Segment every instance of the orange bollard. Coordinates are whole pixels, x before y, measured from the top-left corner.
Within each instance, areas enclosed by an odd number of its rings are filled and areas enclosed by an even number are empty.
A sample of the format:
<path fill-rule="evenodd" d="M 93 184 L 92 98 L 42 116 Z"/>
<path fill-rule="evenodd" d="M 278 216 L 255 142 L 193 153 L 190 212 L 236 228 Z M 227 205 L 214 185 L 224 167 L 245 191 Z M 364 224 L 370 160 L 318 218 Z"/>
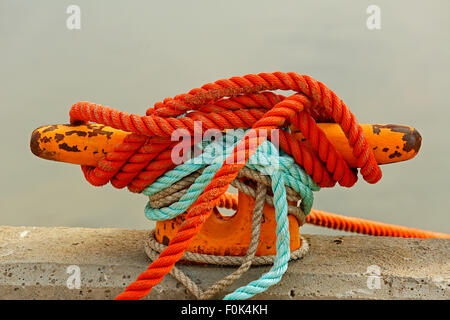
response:
<path fill-rule="evenodd" d="M 102 125 L 88 124 L 86 125 L 53 125 L 41 127 L 33 131 L 30 143 L 31 151 L 37 156 L 45 159 L 83 165 L 96 166 L 99 161 L 130 133 Z M 215 255 L 242 256 L 246 254 L 250 242 L 252 213 L 254 205 L 254 199 L 239 191 L 238 198 L 238 207 L 236 213 L 231 217 L 224 216 L 215 208 L 213 213 L 205 222 L 200 232 L 193 240 L 188 249 L 192 252 Z M 362 124 L 361 126 L 378 164 L 385 164 L 408 160 L 412 158 L 418 153 L 421 143 L 421 137 L 417 130 L 409 126 L 393 125 Z M 266 204 L 263 210 L 263 218 L 259 244 L 256 252 L 258 256 L 272 255 L 276 254 L 276 240 L 275 231 L 276 225 L 274 208 Z M 350 167 L 356 167 L 356 160 L 341 128 L 336 123 L 319 123 L 318 125 L 326 134 L 328 138 Z M 184 214 L 173 219 L 157 222 L 155 233 L 156 240 L 160 243 L 168 244 L 184 220 Z M 301 239 L 299 233 L 299 223 L 293 216 L 289 215 L 290 247 L 292 252 L 301 246 Z M 309 143 L 300 132 L 293 132 L 297 139 L 308 146 Z"/>

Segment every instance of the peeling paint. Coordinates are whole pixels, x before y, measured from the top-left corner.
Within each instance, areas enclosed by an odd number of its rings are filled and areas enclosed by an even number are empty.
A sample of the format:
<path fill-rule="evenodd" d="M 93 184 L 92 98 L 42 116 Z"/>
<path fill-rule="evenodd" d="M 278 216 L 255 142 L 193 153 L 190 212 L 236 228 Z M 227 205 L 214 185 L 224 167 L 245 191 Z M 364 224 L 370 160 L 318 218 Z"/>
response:
<path fill-rule="evenodd" d="M 60 149 L 61 149 L 71 152 L 81 152 L 78 148 L 78 147 L 79 146 L 75 145 L 71 147 L 66 144 L 68 143 L 63 143 L 58 145 Z"/>
<path fill-rule="evenodd" d="M 373 125 L 373 133 L 379 135 L 382 129 L 386 129 L 403 134 L 402 140 L 406 142 L 403 147 L 403 151 L 409 152 L 413 150 L 417 154 L 419 150 L 421 145 L 421 140 L 422 140 L 421 136 L 417 130 L 408 126 L 398 125 L 386 124 L 388 125 Z"/>
<path fill-rule="evenodd" d="M 58 127 L 58 125 L 52 125 L 50 126 L 44 130 L 42 132 L 44 133 L 56 130 Z"/>
<path fill-rule="evenodd" d="M 390 158 L 392 159 L 396 157 L 400 157 L 403 155 L 397 151 L 395 151 L 395 152 L 389 155 L 389 159 Z"/>
<path fill-rule="evenodd" d="M 75 130 L 71 131 L 67 131 L 65 134 L 68 136 L 69 136 L 73 134 L 75 134 L 82 137 L 84 137 L 88 134 L 85 131 Z"/>
<path fill-rule="evenodd" d="M 58 142 L 62 141 L 64 139 L 64 135 L 62 134 L 56 133 L 55 136 L 55 141 Z"/>

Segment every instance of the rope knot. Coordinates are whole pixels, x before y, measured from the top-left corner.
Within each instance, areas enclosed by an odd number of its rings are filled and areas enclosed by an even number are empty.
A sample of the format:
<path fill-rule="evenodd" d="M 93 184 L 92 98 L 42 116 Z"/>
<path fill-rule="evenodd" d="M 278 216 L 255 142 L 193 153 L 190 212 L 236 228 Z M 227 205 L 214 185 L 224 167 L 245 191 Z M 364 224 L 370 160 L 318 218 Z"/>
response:
<path fill-rule="evenodd" d="M 356 171 L 351 169 L 316 123 L 325 120 L 339 124 L 348 140 L 363 176 L 368 182 L 373 183 L 381 179 L 381 171 L 356 119 L 345 104 L 326 86 L 310 77 L 292 73 L 275 72 L 249 75 L 219 80 L 157 103 L 142 116 L 135 115 L 87 102 L 81 102 L 74 105 L 70 111 L 71 121 L 92 121 L 130 132 L 128 137 L 94 167 L 82 167 L 85 177 L 91 184 L 99 186 L 110 182 L 116 187 L 121 188 L 127 186 L 130 191 L 144 193 L 152 198 L 145 210 L 147 217 L 157 220 L 172 218 L 186 211 L 185 220 L 168 246 L 140 277 L 136 283 L 130 285 L 118 298 L 141 298 L 170 271 L 189 245 L 230 185 L 235 185 L 242 190 L 246 188 L 239 179 L 243 175 L 251 175 L 261 188 L 270 186 L 273 194 L 272 200 L 263 192 L 262 203 L 271 201 L 275 209 L 277 224 L 277 252 L 272 269 L 261 278 L 254 288 L 252 283 L 231 297 L 248 297 L 257 293 L 260 288 L 278 282 L 286 269 L 289 258 L 289 234 L 287 212 L 302 212 L 304 216 L 310 212 L 313 200 L 312 192 L 322 187 L 331 187 L 337 182 L 343 186 L 350 187 L 357 181 Z M 202 123 L 201 130 L 203 136 L 208 129 L 226 130 L 239 128 L 248 130 L 234 146 L 225 152 L 225 157 L 210 156 L 210 159 L 221 159 L 207 164 L 195 162 L 196 157 L 187 157 L 180 163 L 175 164 L 171 156 L 177 143 L 172 141 L 173 133 L 183 129 L 191 136 L 195 133 L 197 120 Z M 293 90 L 296 94 L 286 97 L 269 92 L 276 90 Z M 271 133 L 266 135 L 252 134 L 264 130 L 278 130 L 277 144 Z M 306 142 L 297 140 L 292 134 L 298 130 L 304 135 Z M 287 200 L 301 198 L 300 206 L 289 206 Z M 155 202 L 164 205 L 155 207 Z M 172 187 L 179 183 L 183 187 Z M 161 194 L 172 195 L 163 198 Z M 176 199 L 171 204 L 168 199 Z"/>

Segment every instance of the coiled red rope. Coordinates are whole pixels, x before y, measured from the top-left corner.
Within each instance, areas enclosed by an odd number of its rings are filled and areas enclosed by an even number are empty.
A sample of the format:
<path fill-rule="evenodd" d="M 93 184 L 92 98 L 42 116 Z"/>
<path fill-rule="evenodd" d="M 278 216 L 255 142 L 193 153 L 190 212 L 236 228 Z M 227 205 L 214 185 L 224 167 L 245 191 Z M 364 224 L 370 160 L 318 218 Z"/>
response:
<path fill-rule="evenodd" d="M 223 130 L 230 128 L 254 128 L 253 133 L 263 130 L 294 126 L 308 139 L 309 147 L 299 143 L 289 132 L 280 130 L 279 142 L 282 149 L 294 158 L 321 187 L 331 187 L 337 182 L 343 186 L 350 187 L 357 181 L 357 171 L 350 168 L 317 125 L 317 121 L 335 122 L 340 125 L 347 138 L 363 178 L 370 183 L 376 183 L 381 177 L 381 171 L 355 117 L 341 99 L 325 85 L 308 76 L 292 73 L 275 72 L 231 78 L 217 81 L 155 104 L 154 108 L 147 109 L 146 116 L 135 115 L 87 102 L 78 102 L 70 109 L 71 123 L 92 121 L 130 132 L 127 138 L 94 167 L 82 166 L 85 177 L 91 184 L 99 186 L 110 182 L 117 188 L 127 187 L 134 192 L 140 192 L 168 170 L 174 167 L 170 156 L 174 144 L 169 140 L 175 129 L 183 129 L 193 134 L 195 121 L 202 121 L 202 131 L 212 128 Z M 223 195 L 245 163 L 238 164 L 226 160 L 198 200 L 189 208 L 185 220 L 168 246 L 160 255 L 117 299 L 140 299 L 150 292 L 175 265 L 218 203 L 223 200 Z M 236 147 L 230 158 L 248 159 L 266 138 L 264 134 L 247 135 Z M 290 90 L 298 92 L 288 97 L 268 92 L 275 90 Z"/>
<path fill-rule="evenodd" d="M 368 182 L 374 183 L 380 179 L 381 173 L 363 136 L 362 130 L 345 104 L 326 86 L 310 77 L 292 73 L 275 72 L 220 80 L 184 94 L 156 103 L 154 108 L 147 109 L 147 116 L 132 115 L 88 102 L 79 102 L 72 107 L 70 114 L 72 122 L 89 121 L 100 123 L 133 133 L 111 152 L 95 167 L 82 167 L 86 177 L 91 184 L 99 186 L 110 182 L 117 188 L 127 187 L 134 192 L 140 192 L 162 174 L 174 166 L 170 158 L 171 149 L 170 136 L 175 129 L 185 129 L 192 133 L 194 129 L 194 121 L 203 121 L 202 131 L 210 129 L 250 128 L 256 121 L 264 119 L 262 123 L 266 126 L 279 126 L 290 120 L 303 128 L 298 128 L 313 145 L 313 150 L 303 146 L 288 133 L 283 132 L 280 138 L 280 147 L 289 154 L 323 187 L 332 187 L 337 180 L 341 185 L 350 187 L 357 181 L 356 173 L 349 168 L 330 143 L 323 132 L 316 124 L 317 118 L 332 120 L 340 124 L 352 147 L 362 174 Z M 280 103 L 293 107 L 289 120 L 283 113 L 288 109 L 278 109 L 278 116 L 273 111 L 270 116 L 264 113 Z M 301 93 L 287 99 L 264 90 L 295 90 Z M 293 104 L 300 103 L 303 98 L 309 105 L 304 112 L 297 112 Z M 179 118 L 175 118 L 191 110 L 197 110 Z"/>

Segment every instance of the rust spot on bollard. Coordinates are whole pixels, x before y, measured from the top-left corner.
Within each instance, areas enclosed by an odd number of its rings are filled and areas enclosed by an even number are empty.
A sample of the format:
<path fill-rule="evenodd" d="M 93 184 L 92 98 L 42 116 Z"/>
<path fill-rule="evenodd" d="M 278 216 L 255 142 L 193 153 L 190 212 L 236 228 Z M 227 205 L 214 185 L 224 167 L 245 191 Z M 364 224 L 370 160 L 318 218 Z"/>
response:
<path fill-rule="evenodd" d="M 420 148 L 422 139 L 420 134 L 416 129 L 409 126 L 388 124 L 386 125 L 373 125 L 373 133 L 378 135 L 381 133 L 381 129 L 386 129 L 394 132 L 403 134 L 402 139 L 404 143 L 402 150 L 406 152 L 409 152 L 413 150 L 417 154 Z"/>

